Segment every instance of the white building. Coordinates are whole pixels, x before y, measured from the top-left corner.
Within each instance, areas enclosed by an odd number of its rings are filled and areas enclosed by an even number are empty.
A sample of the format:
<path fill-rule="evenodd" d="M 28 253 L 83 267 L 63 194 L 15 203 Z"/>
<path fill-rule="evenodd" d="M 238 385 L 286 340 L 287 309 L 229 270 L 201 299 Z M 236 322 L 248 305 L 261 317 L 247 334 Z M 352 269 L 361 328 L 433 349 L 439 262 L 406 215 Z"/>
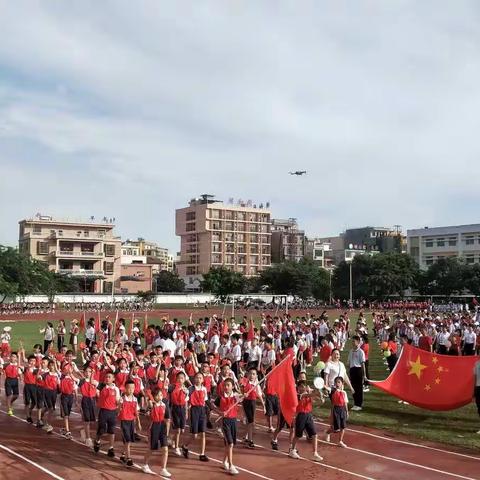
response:
<path fill-rule="evenodd" d="M 419 265 L 421 269 L 426 269 L 440 258 L 455 257 L 463 258 L 467 264 L 480 263 L 480 224 L 467 225 L 414 229 L 407 231 L 407 251 L 415 260 Z"/>

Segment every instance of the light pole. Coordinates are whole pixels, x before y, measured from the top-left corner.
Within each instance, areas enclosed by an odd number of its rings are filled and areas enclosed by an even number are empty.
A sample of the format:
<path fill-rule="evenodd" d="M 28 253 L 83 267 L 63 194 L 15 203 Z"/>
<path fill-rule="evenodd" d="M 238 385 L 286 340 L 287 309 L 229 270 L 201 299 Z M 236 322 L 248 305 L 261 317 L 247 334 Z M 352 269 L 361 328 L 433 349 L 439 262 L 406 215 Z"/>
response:
<path fill-rule="evenodd" d="M 350 261 L 349 264 L 349 270 L 350 288 L 350 302 L 352 306 L 353 304 L 353 291 L 352 274 L 352 261 Z"/>

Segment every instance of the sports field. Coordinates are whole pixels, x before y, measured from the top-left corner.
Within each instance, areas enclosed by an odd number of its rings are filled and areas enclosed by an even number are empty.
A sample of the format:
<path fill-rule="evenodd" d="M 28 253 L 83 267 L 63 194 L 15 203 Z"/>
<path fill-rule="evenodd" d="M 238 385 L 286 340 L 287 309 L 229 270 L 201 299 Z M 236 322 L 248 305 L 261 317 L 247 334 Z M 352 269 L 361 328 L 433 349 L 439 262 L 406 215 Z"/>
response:
<path fill-rule="evenodd" d="M 320 465 L 309 461 L 310 445 L 302 440 L 299 451 L 303 458 L 296 461 L 287 457 L 287 435 L 280 436 L 280 452 L 273 452 L 270 447 L 270 440 L 263 423 L 263 415 L 259 414 L 257 420 L 261 422 L 255 438 L 258 449 L 251 451 L 238 444 L 235 453 L 235 462 L 240 469 L 240 478 L 262 478 L 267 480 L 305 478 L 347 479 L 360 478 L 375 480 L 392 479 L 438 479 L 449 478 L 480 479 L 480 435 L 474 434 L 479 427 L 478 417 L 473 404 L 453 412 L 430 412 L 408 405 L 399 404 L 396 399 L 372 388 L 365 396 L 364 411 L 352 412 L 345 438 L 348 446 L 346 450 L 321 442 L 320 451 L 325 460 Z M 0 478 L 11 479 L 30 478 L 35 470 L 35 478 L 79 479 L 87 476 L 92 479 L 132 478 L 142 474 L 137 468 L 127 472 L 119 461 L 108 459 L 104 453 L 95 455 L 78 441 L 80 424 L 78 415 L 72 416 L 74 440 L 70 441 L 56 434 L 48 435 L 25 423 L 23 413 L 18 405 L 15 417 L 7 418 L 4 408 L 0 406 L 0 427 L 3 433 L 0 443 L 0 465 L 15 465 L 15 469 L 2 469 Z M 222 439 L 212 432 L 208 437 L 207 452 L 212 461 L 207 464 L 199 463 L 194 455 L 188 460 L 170 456 L 169 469 L 176 478 L 187 479 L 196 474 L 222 479 L 226 474 L 221 470 L 222 452 Z M 12 325 L 15 346 L 21 338 L 27 349 L 43 338 L 39 331 L 43 321 L 17 318 L 15 322 L 1 322 L 1 326 Z M 379 349 L 375 342 L 371 342 L 370 369 L 372 379 L 384 379 L 388 373 Z M 167 313 L 173 318 L 187 319 L 190 311 L 176 310 L 148 313 L 149 323 L 153 323 Z M 316 410 L 319 433 L 326 429 L 325 420 L 328 416 L 328 408 L 324 406 Z M 134 448 L 134 461 L 141 465 L 141 453 L 146 447 L 145 443 Z M 213 311 L 193 310 L 194 319 L 208 315 Z M 71 319 L 79 314 L 58 314 L 54 317 Z M 120 434 L 115 449 L 121 451 Z M 58 431 L 61 425 L 58 418 L 54 425 Z M 239 439 L 244 431 L 241 425 Z"/>

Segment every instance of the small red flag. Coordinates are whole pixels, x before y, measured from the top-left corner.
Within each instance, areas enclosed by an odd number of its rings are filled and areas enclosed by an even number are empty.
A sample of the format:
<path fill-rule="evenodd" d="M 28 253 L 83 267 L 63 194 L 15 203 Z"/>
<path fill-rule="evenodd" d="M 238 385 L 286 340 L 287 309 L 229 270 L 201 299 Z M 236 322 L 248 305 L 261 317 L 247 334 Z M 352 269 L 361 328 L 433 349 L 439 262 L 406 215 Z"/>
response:
<path fill-rule="evenodd" d="M 225 318 L 223 323 L 222 332 L 222 336 L 228 335 L 229 334 L 229 330 L 228 323 L 227 319 Z"/>
<path fill-rule="evenodd" d="M 247 335 L 247 341 L 253 341 L 255 336 L 254 327 L 254 323 L 252 318 L 250 318 L 250 322 L 249 329 Z"/>
<path fill-rule="evenodd" d="M 292 358 L 290 355 L 277 366 L 273 368 L 268 377 L 267 380 L 270 390 L 279 397 L 280 406 L 282 414 L 288 424 L 292 425 L 294 415 L 298 404 L 298 400 L 295 382 L 292 367 Z"/>
<path fill-rule="evenodd" d="M 479 304 L 478 299 L 477 301 L 476 297 L 473 297 L 472 303 L 476 306 L 480 305 Z"/>
<path fill-rule="evenodd" d="M 144 318 L 143 329 L 143 333 L 146 338 L 148 331 L 148 326 L 147 313 L 145 313 Z"/>
<path fill-rule="evenodd" d="M 207 340 L 210 341 L 214 334 L 214 321 L 216 324 L 216 322 L 213 317 L 211 317 L 209 322 L 207 332 Z"/>
<path fill-rule="evenodd" d="M 129 327 L 128 333 L 128 337 L 129 341 L 132 335 L 134 322 L 135 316 L 135 315 L 133 312 L 132 315 Z"/>
<path fill-rule="evenodd" d="M 100 312 L 97 312 L 97 316 L 95 322 L 94 329 L 95 327 L 95 333 L 99 333 L 101 329 L 101 323 Z"/>
<path fill-rule="evenodd" d="M 387 379 L 380 381 L 368 381 L 374 386 L 417 407 L 435 411 L 443 411 L 457 409 L 471 402 L 474 389 L 474 379 L 473 370 L 479 356 L 459 356 L 441 355 L 433 353 L 405 344 L 402 348 L 400 356 L 394 369 Z"/>
<path fill-rule="evenodd" d="M 83 333 L 86 329 L 85 312 L 86 311 L 83 311 L 80 319 L 80 323 L 79 328 L 80 326 L 80 331 L 83 331 Z"/>
<path fill-rule="evenodd" d="M 115 339 L 118 333 L 119 325 L 119 312 L 117 308 L 116 313 L 116 314 L 114 326 L 114 337 Z"/>

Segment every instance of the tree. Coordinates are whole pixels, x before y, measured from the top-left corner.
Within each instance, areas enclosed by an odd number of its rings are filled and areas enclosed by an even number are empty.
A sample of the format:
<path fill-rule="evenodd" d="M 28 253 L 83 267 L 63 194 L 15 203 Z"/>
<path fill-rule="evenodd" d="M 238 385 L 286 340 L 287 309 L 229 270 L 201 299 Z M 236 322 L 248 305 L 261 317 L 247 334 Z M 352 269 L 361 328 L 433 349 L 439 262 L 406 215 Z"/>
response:
<path fill-rule="evenodd" d="M 317 266 L 313 261 L 303 258 L 300 262 L 288 261 L 278 264 L 273 265 L 261 272 L 260 279 L 261 284 L 267 285 L 269 292 L 276 294 L 286 294 L 298 296 L 302 298 L 313 297 L 320 299 L 326 299 L 329 295 L 329 275 L 327 271 Z"/>
<path fill-rule="evenodd" d="M 140 291 L 137 293 L 137 297 L 141 300 L 147 302 L 149 302 L 154 299 L 155 295 L 155 293 L 150 290 L 151 291 Z"/>
<path fill-rule="evenodd" d="M 220 267 L 216 268 L 211 268 L 208 273 L 204 274 L 201 284 L 203 291 L 211 292 L 213 294 L 221 297 L 225 297 L 231 294 L 235 294 L 244 293 L 246 284 L 246 278 L 241 273 L 235 272 L 225 267 Z"/>
<path fill-rule="evenodd" d="M 461 261 L 456 258 L 441 258 L 431 265 L 426 272 L 422 274 L 419 287 L 421 294 L 438 295 L 444 295 L 448 296 L 453 294 L 462 292 L 466 285 L 465 280 L 470 278 L 468 285 L 473 288 L 474 286 L 472 281 L 474 277 L 469 275 L 469 271 L 471 271 L 471 267 L 466 265 Z"/>
<path fill-rule="evenodd" d="M 185 288 L 185 284 L 183 280 L 175 273 L 167 271 L 161 271 L 155 275 L 156 283 L 156 292 L 183 292 Z"/>

